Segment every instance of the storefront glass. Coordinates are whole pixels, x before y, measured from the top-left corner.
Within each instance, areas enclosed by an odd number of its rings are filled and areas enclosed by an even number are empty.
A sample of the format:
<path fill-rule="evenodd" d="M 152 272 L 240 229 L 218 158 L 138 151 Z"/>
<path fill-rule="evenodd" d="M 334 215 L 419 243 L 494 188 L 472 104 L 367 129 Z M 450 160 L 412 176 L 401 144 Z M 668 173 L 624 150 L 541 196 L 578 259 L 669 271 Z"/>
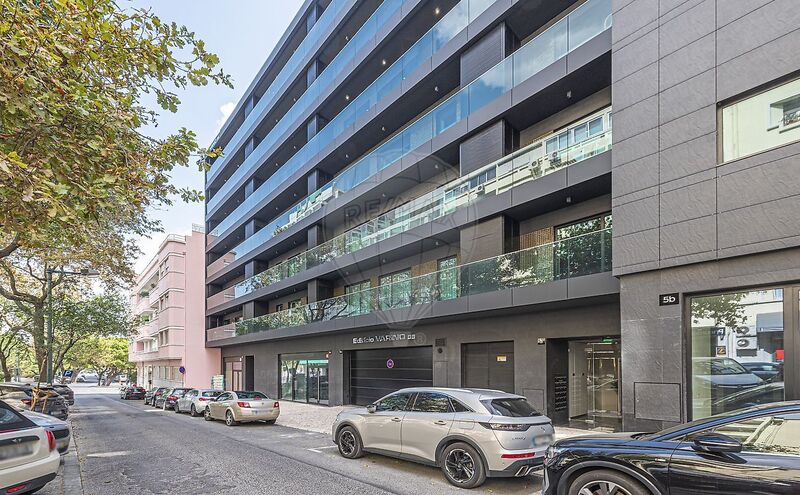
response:
<path fill-rule="evenodd" d="M 757 404 L 784 400 L 784 361 L 783 290 L 778 288 L 691 298 L 691 385 L 692 417 L 696 419 Z"/>
<path fill-rule="evenodd" d="M 323 353 L 292 354 L 280 356 L 281 370 L 281 399 L 294 401 L 327 404 L 329 399 L 328 392 L 328 359 L 329 353 Z"/>

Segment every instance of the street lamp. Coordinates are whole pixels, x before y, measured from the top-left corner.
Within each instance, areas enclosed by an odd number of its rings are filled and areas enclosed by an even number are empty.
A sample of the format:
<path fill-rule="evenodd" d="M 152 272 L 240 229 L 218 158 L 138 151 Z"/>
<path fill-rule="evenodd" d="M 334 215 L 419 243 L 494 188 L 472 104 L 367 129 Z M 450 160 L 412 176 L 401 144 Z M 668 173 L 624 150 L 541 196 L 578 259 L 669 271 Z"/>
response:
<path fill-rule="evenodd" d="M 54 340 L 53 321 L 52 296 L 52 277 L 54 273 L 65 275 L 90 276 L 96 276 L 100 274 L 96 270 L 82 269 L 79 271 L 72 271 L 50 268 L 46 268 L 46 289 L 48 305 L 47 350 L 47 379 L 46 383 L 53 384 L 53 344 Z"/>

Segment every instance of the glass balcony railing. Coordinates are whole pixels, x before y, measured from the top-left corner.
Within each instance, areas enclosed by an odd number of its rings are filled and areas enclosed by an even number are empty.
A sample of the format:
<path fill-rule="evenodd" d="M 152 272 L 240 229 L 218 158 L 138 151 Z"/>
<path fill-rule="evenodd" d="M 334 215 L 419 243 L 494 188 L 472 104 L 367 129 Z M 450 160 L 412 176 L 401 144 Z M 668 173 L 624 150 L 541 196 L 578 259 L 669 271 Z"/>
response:
<path fill-rule="evenodd" d="M 252 110 L 244 120 L 242 124 L 223 150 L 226 155 L 239 144 L 252 126 L 260 117 L 264 110 L 272 104 L 289 78 L 295 71 L 313 46 L 319 41 L 321 36 L 334 22 L 337 16 L 347 4 L 347 0 L 332 0 L 316 22 L 309 31 Z M 208 180 L 214 178 L 225 162 L 224 155 L 213 164 L 208 172 Z"/>
<path fill-rule="evenodd" d="M 408 126 L 402 131 L 353 164 L 327 184 L 296 204 L 234 248 L 229 254 L 235 260 L 244 256 L 273 237 L 319 209 L 329 201 L 354 188 L 398 160 L 414 151 L 417 147 L 443 132 L 487 104 L 610 27 L 611 23 L 611 0 L 590 0 L 542 33 L 474 81 L 451 96 Z M 246 202 L 259 194 L 255 192 Z"/>
<path fill-rule="evenodd" d="M 212 231 L 211 235 L 219 235 L 234 224 L 261 199 L 265 197 L 350 127 L 362 116 L 372 109 L 428 59 L 497 0 L 463 0 L 452 9 L 369 86 L 264 182 Z M 281 137 L 316 101 L 319 96 L 330 88 L 368 40 L 375 36 L 402 4 L 401 0 L 386 0 L 382 4 L 331 63 L 326 68 L 275 127 L 262 141 L 230 178 L 208 202 L 208 211 L 212 211 L 240 178 L 247 174 L 266 153 L 275 146 Z"/>
<path fill-rule="evenodd" d="M 321 244 L 276 265 L 234 286 L 225 299 L 212 295 L 208 300 L 208 308 L 242 296 L 290 277 L 312 267 L 332 260 L 340 256 L 354 252 L 383 240 L 440 218 L 485 198 L 501 194 L 515 187 L 609 150 L 612 142 L 611 129 L 611 108 L 595 113 L 516 152 L 377 217 Z"/>
<path fill-rule="evenodd" d="M 449 268 L 396 282 L 346 294 L 306 305 L 261 316 L 207 330 L 208 341 L 322 321 L 328 321 L 468 296 L 532 285 L 609 271 L 612 267 L 612 230 L 608 228 L 475 262 Z"/>

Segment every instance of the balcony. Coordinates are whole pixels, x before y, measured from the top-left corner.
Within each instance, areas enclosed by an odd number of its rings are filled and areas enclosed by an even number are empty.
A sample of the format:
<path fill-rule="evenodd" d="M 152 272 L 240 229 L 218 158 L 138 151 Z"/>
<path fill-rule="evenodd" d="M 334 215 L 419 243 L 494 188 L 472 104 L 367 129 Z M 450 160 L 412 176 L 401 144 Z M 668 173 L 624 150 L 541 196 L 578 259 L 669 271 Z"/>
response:
<path fill-rule="evenodd" d="M 562 168 L 575 164 L 609 150 L 612 142 L 611 127 L 611 108 L 593 114 L 518 151 L 373 219 L 326 242 L 276 265 L 226 290 L 224 297 L 216 294 L 209 297 L 207 305 L 209 309 L 300 273 L 307 269 L 359 250 L 472 205 L 478 201 L 499 195 L 515 187 L 542 177 Z"/>
<path fill-rule="evenodd" d="M 235 151 L 242 143 L 245 137 L 250 135 L 256 125 L 264 116 L 267 111 L 281 94 L 282 90 L 289 79 L 300 67 L 322 37 L 331 27 L 349 2 L 345 0 L 332 0 L 328 6 L 281 69 L 237 131 L 224 148 L 225 156 L 233 155 Z M 223 155 L 212 165 L 208 173 L 208 182 L 214 180 L 226 162 Z"/>
<path fill-rule="evenodd" d="M 232 300 L 236 297 L 234 288 L 230 287 L 208 297 L 207 300 L 207 308 L 215 307 L 226 303 Z"/>
<path fill-rule="evenodd" d="M 532 40 L 512 55 L 457 92 L 355 163 L 327 184 L 293 206 L 237 246 L 226 255 L 232 262 L 241 259 L 266 242 L 313 213 L 320 210 L 323 206 L 374 177 L 383 170 L 416 151 L 418 147 L 438 136 L 517 86 L 521 85 L 552 64 L 607 30 L 611 25 L 610 0 L 590 0 Z M 257 190 L 247 201 L 257 202 L 261 198 Z M 220 273 L 209 269 L 208 278 Z"/>
<path fill-rule="evenodd" d="M 514 252 L 434 272 L 391 284 L 387 284 L 305 305 L 214 328 L 207 330 L 207 341 L 212 341 L 255 333 L 326 322 L 371 317 L 369 324 L 412 322 L 423 317 L 437 316 L 430 305 L 461 300 L 455 312 L 460 313 L 498 308 L 493 304 L 483 304 L 476 296 L 504 291 L 511 291 L 510 299 L 516 293 L 525 301 L 525 289 L 553 282 L 560 282 L 612 271 L 611 228 L 601 230 Z M 547 296 L 548 301 L 553 300 L 557 290 Z M 330 329 L 348 328 L 348 325 L 335 326 Z"/>
<path fill-rule="evenodd" d="M 378 106 L 420 67 L 497 0 L 462 0 L 389 67 L 371 84 L 287 161 L 252 194 L 214 228 L 211 234 L 220 235 L 237 223 L 260 199 L 265 197 L 286 181 L 306 163 L 332 143 L 364 116 Z M 295 104 L 213 197 L 208 200 L 207 210 L 212 216 L 217 208 L 243 178 L 253 171 L 292 126 L 288 125 L 305 116 L 307 109 L 336 83 L 340 74 L 350 67 L 356 54 L 391 20 L 393 14 L 400 10 L 402 2 L 395 0 L 386 0 Z"/>

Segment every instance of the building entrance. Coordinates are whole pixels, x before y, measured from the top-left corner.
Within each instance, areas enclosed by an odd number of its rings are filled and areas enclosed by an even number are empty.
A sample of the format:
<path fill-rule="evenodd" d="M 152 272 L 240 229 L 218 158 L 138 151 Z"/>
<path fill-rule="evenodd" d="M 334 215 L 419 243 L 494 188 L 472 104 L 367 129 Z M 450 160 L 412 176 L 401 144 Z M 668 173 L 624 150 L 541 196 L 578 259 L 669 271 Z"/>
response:
<path fill-rule="evenodd" d="M 570 341 L 568 347 L 568 410 L 569 424 L 576 427 L 617 431 L 621 428 L 621 400 L 619 388 L 621 374 L 620 359 L 620 342 L 618 338 L 608 338 L 598 341 Z"/>

